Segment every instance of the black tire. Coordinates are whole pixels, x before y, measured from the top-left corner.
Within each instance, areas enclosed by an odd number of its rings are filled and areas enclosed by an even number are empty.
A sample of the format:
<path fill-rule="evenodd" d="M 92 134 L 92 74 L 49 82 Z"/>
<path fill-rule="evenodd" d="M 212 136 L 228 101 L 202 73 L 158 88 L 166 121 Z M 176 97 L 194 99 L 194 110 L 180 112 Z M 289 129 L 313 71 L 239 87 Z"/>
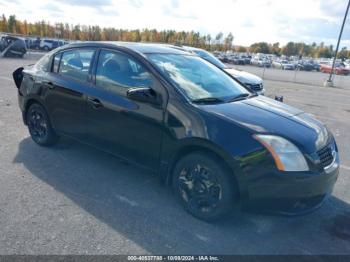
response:
<path fill-rule="evenodd" d="M 50 120 L 43 106 L 37 103 L 33 103 L 29 108 L 26 114 L 26 122 L 28 126 L 29 132 L 34 142 L 41 146 L 50 146 L 54 144 L 58 141 L 59 137 L 56 133 L 52 127 Z"/>
<path fill-rule="evenodd" d="M 186 210 L 195 217 L 208 222 L 214 221 L 223 218 L 231 212 L 236 203 L 237 193 L 237 186 L 232 175 L 221 160 L 216 157 L 206 153 L 196 152 L 185 156 L 178 161 L 174 169 L 172 179 L 173 177 L 172 185 L 175 196 Z M 198 177 L 204 178 L 206 179 L 200 179 L 198 183 Z"/>

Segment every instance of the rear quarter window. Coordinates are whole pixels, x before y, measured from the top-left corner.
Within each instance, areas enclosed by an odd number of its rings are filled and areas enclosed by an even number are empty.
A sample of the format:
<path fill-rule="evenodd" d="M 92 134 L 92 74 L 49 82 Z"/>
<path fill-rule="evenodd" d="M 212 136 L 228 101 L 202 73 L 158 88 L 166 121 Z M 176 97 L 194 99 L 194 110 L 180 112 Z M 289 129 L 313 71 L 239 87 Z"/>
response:
<path fill-rule="evenodd" d="M 47 54 L 40 59 L 35 65 L 35 69 L 42 71 L 47 72 L 49 71 L 50 59 L 51 55 L 49 53 Z"/>
<path fill-rule="evenodd" d="M 59 53 L 55 55 L 53 59 L 53 63 L 52 72 L 57 73 L 59 72 L 59 66 L 62 53 Z"/>

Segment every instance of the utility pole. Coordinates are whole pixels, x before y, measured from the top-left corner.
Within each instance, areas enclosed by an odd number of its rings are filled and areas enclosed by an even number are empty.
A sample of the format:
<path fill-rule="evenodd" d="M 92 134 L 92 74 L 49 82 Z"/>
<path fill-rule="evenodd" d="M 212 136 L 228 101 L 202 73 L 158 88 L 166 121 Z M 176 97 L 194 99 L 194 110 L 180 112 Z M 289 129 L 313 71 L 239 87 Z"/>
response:
<path fill-rule="evenodd" d="M 341 28 L 339 35 L 337 44 L 335 52 L 335 55 L 333 60 L 332 67 L 329 77 L 329 79 L 325 81 L 325 86 L 333 87 L 334 86 L 333 79 L 333 73 L 336 60 L 339 48 L 339 46 L 343 31 L 344 27 L 347 17 L 349 9 L 350 4 L 350 0 L 349 0 L 347 6 L 345 14 Z"/>

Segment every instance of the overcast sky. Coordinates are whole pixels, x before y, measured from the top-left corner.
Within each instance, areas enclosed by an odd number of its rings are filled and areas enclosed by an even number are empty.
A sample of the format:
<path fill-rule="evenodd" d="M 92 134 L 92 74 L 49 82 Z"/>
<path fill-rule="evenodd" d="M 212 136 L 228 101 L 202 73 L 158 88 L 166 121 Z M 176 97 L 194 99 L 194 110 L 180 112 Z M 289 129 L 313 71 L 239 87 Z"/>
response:
<path fill-rule="evenodd" d="M 127 29 L 155 28 L 159 29 L 192 30 L 215 36 L 220 30 L 225 34 L 232 32 L 234 36 L 234 45 L 249 45 L 254 42 L 260 41 L 285 43 L 289 41 L 302 41 L 308 43 L 323 41 L 327 44 L 335 44 L 348 0 L 203 0 L 79 0 L 24 0 L 0 0 L 0 13 L 7 15 L 14 14 L 20 19 L 25 19 L 32 22 L 44 19 L 50 23 L 61 22 L 75 24 L 98 25 L 102 27 L 113 27 Z M 348 18 L 345 27 L 341 46 L 350 47 L 350 19 Z"/>

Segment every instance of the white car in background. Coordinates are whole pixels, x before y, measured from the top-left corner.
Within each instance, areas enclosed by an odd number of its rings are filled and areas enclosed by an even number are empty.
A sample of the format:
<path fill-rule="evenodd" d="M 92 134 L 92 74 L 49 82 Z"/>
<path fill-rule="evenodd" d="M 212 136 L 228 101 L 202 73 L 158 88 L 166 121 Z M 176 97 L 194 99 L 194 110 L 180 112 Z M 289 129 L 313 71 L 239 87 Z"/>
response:
<path fill-rule="evenodd" d="M 240 70 L 232 68 L 227 66 L 223 63 L 220 60 L 210 53 L 202 49 L 198 48 L 191 47 L 185 46 L 171 46 L 174 48 L 189 52 L 195 54 L 211 63 L 225 71 L 236 79 L 243 84 L 258 94 L 263 95 L 264 95 L 265 91 L 262 79 L 259 77 L 253 74 Z"/>
<path fill-rule="evenodd" d="M 42 39 L 40 42 L 39 48 L 43 50 L 48 51 L 53 49 L 53 45 L 54 41 L 49 39 Z"/>
<path fill-rule="evenodd" d="M 286 70 L 295 70 L 296 66 L 295 64 L 287 60 L 277 60 L 272 63 L 272 67 L 275 68 Z"/>
<path fill-rule="evenodd" d="M 343 62 L 345 66 L 346 69 L 350 69 L 350 59 L 347 59 L 347 60 Z"/>
<path fill-rule="evenodd" d="M 271 62 L 270 61 L 267 57 L 256 56 L 251 59 L 251 64 L 259 67 L 265 67 L 269 68 L 271 66 Z"/>

